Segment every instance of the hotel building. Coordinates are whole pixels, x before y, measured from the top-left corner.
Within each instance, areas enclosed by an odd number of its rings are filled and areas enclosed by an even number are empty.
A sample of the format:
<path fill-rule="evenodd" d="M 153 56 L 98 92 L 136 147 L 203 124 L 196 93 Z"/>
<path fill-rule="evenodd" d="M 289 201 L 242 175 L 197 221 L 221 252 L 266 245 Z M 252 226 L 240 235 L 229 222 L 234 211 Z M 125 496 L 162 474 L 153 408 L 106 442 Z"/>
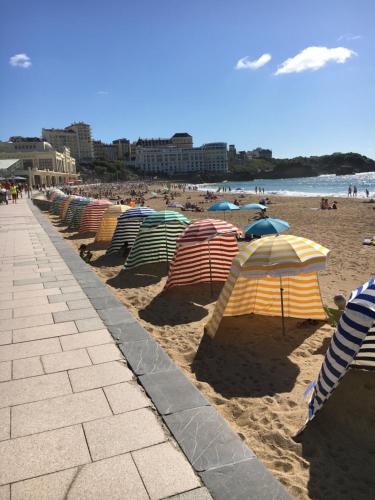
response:
<path fill-rule="evenodd" d="M 82 122 L 76 122 L 62 129 L 51 128 L 53 129 L 42 128 L 42 136 L 44 140 L 48 142 L 58 151 L 62 151 L 64 147 L 69 147 L 71 154 L 77 161 L 92 160 L 94 157 L 94 151 L 90 125 Z"/>

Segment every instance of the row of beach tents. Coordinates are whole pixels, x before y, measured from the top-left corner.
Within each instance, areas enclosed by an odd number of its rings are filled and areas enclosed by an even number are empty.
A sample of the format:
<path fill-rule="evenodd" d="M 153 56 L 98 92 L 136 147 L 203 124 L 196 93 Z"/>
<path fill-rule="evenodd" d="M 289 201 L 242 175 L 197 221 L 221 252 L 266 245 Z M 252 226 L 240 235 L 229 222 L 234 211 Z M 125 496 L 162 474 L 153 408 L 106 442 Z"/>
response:
<path fill-rule="evenodd" d="M 108 200 L 98 200 L 72 195 L 68 196 L 56 189 L 47 192 L 51 213 L 58 216 L 68 227 L 81 233 L 95 233 L 95 242 L 108 244 L 107 255 L 121 253 L 125 247 L 130 250 L 124 265 L 125 269 L 133 269 L 143 265 L 158 262 L 170 262 L 169 272 L 164 291 L 176 286 L 190 285 L 201 282 L 225 282 L 212 315 L 206 326 L 207 334 L 214 339 L 223 317 L 247 315 L 275 316 L 282 318 L 282 328 L 285 335 L 284 319 L 288 317 L 306 319 L 325 320 L 326 316 L 319 288 L 318 271 L 325 269 L 329 250 L 317 243 L 302 237 L 278 234 L 257 239 L 248 244 L 239 252 L 237 239 L 243 232 L 228 221 L 216 219 L 205 219 L 192 222 L 181 213 L 172 211 L 156 211 L 147 207 L 129 207 L 125 205 L 114 205 Z M 370 281 L 352 293 L 329 346 L 320 373 L 310 388 L 311 392 L 308 420 L 312 419 L 323 406 L 349 368 L 375 369 L 375 279 Z"/>

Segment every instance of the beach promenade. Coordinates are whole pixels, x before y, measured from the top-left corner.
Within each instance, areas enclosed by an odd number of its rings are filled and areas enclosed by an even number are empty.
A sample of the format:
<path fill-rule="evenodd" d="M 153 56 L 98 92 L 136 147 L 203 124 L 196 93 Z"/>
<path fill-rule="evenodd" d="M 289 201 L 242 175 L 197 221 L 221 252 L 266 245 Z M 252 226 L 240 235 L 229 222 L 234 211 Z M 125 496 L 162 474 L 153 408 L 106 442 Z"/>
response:
<path fill-rule="evenodd" d="M 206 500 L 290 498 L 285 490 L 152 338 L 51 225 L 42 213 L 27 200 L 21 198 L 16 205 L 0 205 L 0 500 L 153 499 Z"/>

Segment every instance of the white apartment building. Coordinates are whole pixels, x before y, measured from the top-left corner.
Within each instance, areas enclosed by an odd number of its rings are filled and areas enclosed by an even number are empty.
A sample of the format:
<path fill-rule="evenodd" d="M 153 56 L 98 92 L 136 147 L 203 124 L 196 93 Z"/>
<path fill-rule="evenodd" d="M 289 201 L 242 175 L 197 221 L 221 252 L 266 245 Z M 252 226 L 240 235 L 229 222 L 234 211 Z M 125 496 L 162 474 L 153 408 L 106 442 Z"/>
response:
<path fill-rule="evenodd" d="M 209 143 L 197 148 L 165 147 L 152 148 L 148 147 L 137 147 L 136 152 L 135 167 L 145 173 L 155 174 L 160 173 L 164 173 L 172 175 L 200 172 L 228 172 L 227 146 L 226 143 Z"/>
<path fill-rule="evenodd" d="M 8 142 L 0 142 L 0 159 L 19 159 L 20 163 L 17 166 L 17 174 L 28 177 L 29 167 L 31 170 L 33 184 L 41 184 L 56 185 L 77 178 L 75 159 L 71 157 L 69 148 L 64 147 L 62 151 L 56 151 L 49 143 L 38 138 L 18 137 L 11 137 Z"/>
<path fill-rule="evenodd" d="M 62 129 L 51 128 L 53 129 L 42 128 L 42 137 L 52 145 L 57 151 L 62 151 L 63 147 L 67 147 L 71 150 L 71 155 L 79 161 L 86 160 L 92 160 L 94 157 L 94 151 L 90 125 L 82 122 L 76 122 Z"/>

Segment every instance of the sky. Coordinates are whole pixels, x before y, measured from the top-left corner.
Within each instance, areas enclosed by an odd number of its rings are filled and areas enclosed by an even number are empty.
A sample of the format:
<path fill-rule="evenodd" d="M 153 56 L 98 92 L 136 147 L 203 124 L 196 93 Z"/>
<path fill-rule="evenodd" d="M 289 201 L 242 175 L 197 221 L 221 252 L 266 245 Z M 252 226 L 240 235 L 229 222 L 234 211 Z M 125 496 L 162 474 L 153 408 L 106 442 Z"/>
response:
<path fill-rule="evenodd" d="M 169 137 L 176 132 L 190 132 L 196 146 L 209 142 L 225 142 L 236 145 L 238 151 L 262 147 L 272 149 L 275 157 L 305 156 L 354 151 L 375 159 L 375 67 L 374 60 L 375 38 L 375 2 L 371 0 L 171 0 L 66 0 L 62 2 L 55 0 L 20 1 L 2 3 L 2 25 L 0 35 L 0 140 L 6 140 L 13 135 L 40 136 L 42 127 L 64 127 L 75 121 L 85 121 L 92 126 L 93 137 L 107 142 L 123 137 L 133 140 L 143 137 Z"/>

